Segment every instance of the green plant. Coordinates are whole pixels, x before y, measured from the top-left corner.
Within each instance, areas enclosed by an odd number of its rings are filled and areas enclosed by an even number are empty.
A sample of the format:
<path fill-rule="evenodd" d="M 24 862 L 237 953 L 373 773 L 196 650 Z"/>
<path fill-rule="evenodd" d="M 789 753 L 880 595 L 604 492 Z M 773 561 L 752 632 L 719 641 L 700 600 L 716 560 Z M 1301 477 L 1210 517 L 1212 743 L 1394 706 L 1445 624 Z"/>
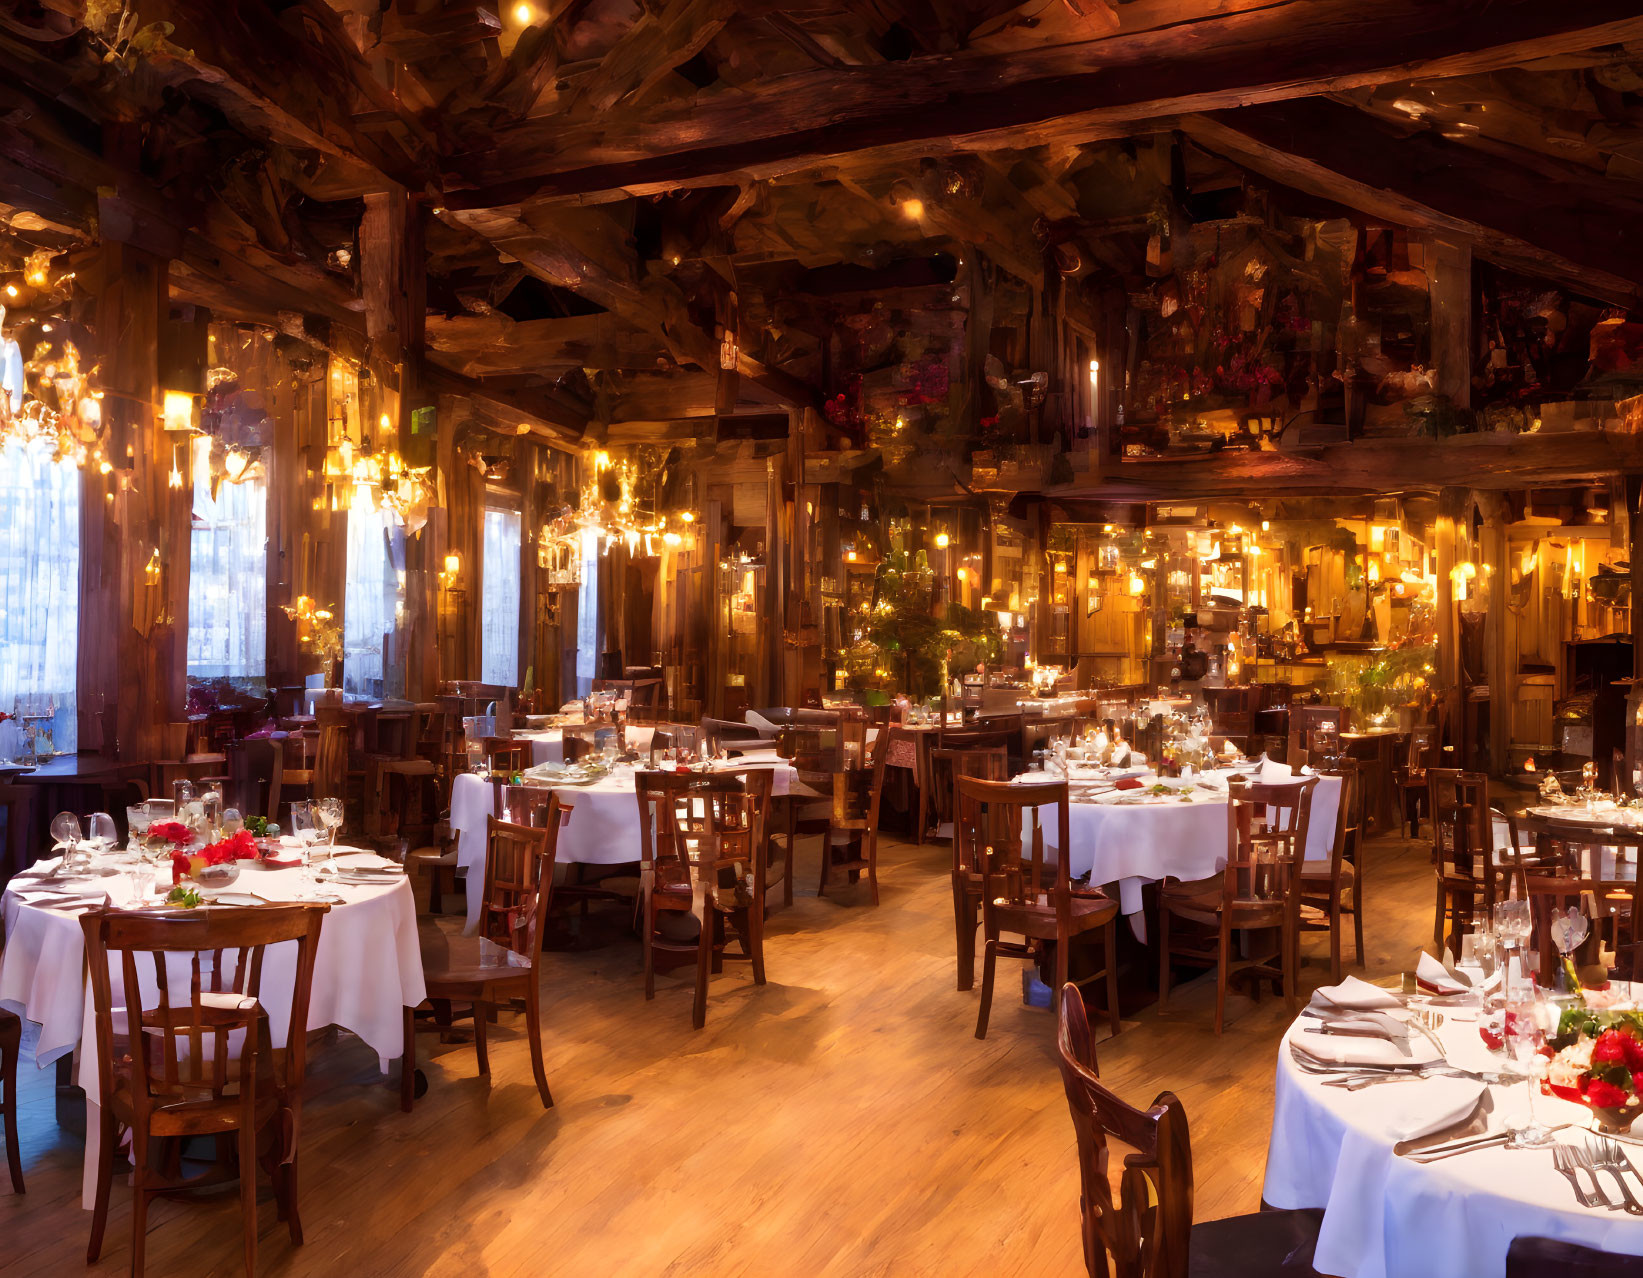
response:
<path fill-rule="evenodd" d="M 994 614 L 950 603 L 936 616 L 933 606 L 933 575 L 922 552 L 915 556 L 899 548 L 889 555 L 880 570 L 875 599 L 863 643 L 857 645 L 854 671 L 885 670 L 911 695 L 920 698 L 938 693 L 945 673 L 996 660 L 1002 652 L 1002 638 Z M 865 682 L 865 673 L 853 676 Z"/>

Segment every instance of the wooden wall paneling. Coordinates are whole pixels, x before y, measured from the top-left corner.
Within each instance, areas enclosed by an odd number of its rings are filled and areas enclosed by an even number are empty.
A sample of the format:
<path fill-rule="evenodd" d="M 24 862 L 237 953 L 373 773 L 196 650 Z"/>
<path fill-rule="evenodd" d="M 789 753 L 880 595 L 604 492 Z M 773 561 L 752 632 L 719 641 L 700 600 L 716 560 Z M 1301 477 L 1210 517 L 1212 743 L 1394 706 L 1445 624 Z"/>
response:
<path fill-rule="evenodd" d="M 703 616 L 700 630 L 705 639 L 701 694 L 705 715 L 723 718 L 725 699 L 727 644 L 725 610 L 721 599 L 719 563 L 724 553 L 726 506 L 716 492 L 724 486 L 712 485 L 703 512 L 704 534 L 701 599 Z"/>
<path fill-rule="evenodd" d="M 782 705 L 792 703 L 787 694 L 785 656 L 788 649 L 786 607 L 790 577 L 788 559 L 789 539 L 786 530 L 786 507 L 784 499 L 785 453 L 766 458 L 766 579 L 765 600 L 767 624 L 763 634 L 762 683 L 759 705 Z"/>
<path fill-rule="evenodd" d="M 457 447 L 457 436 L 468 416 L 466 400 L 452 398 L 448 416 L 442 399 L 437 450 L 442 509 L 441 534 L 435 541 L 436 565 L 442 571 L 448 556 L 455 555 L 459 566 L 453 579 L 440 582 L 438 614 L 440 620 L 438 645 L 439 683 L 481 678 L 480 624 L 483 595 L 483 535 L 484 479 L 482 473 L 467 461 Z"/>
<path fill-rule="evenodd" d="M 1472 280 L 1472 253 L 1470 245 L 1430 237 L 1426 243 L 1429 264 L 1432 365 L 1435 373 L 1435 389 L 1459 409 L 1470 408 L 1473 353 L 1472 332 L 1473 289 Z"/>
<path fill-rule="evenodd" d="M 518 621 L 519 685 L 523 690 L 528 672 L 533 689 L 540 683 L 542 672 L 537 649 L 538 612 L 541 595 L 541 570 L 538 563 L 538 551 L 541 523 L 539 496 L 542 460 L 539 449 L 522 436 L 516 445 L 519 455 L 521 530 L 519 568 L 519 617 Z"/>
<path fill-rule="evenodd" d="M 1498 776 L 1506 772 L 1512 711 L 1516 703 L 1517 681 L 1517 662 L 1509 659 L 1509 615 L 1506 605 L 1511 573 L 1504 497 L 1499 494 L 1485 493 L 1477 496 L 1486 520 L 1480 549 L 1479 584 L 1487 577 L 1489 584 L 1488 614 L 1486 621 L 1486 666 L 1491 704 L 1487 755 L 1491 772 Z"/>
<path fill-rule="evenodd" d="M 87 466 L 83 483 L 79 717 L 82 723 L 102 713 L 100 748 L 126 762 L 161 758 L 165 724 L 183 719 L 186 696 L 187 593 L 190 544 L 188 494 L 169 488 L 170 439 L 161 425 L 158 355 L 160 330 L 168 315 L 168 264 L 164 257 L 111 240 L 97 254 L 94 309 L 108 458 L 115 468 L 106 476 Z M 158 558 L 159 581 L 148 580 L 150 556 Z"/>

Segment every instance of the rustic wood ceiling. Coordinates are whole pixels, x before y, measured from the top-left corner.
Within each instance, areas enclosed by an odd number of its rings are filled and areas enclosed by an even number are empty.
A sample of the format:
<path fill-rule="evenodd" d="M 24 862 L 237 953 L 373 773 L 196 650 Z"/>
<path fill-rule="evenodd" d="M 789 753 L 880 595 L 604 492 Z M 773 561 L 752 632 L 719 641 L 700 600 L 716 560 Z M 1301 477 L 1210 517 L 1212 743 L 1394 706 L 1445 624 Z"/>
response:
<path fill-rule="evenodd" d="M 1612 0 L 1553 6 L 1538 0 L 505 0 L 22 0 L 0 9 L 0 113 L 0 270 L 39 246 L 70 253 L 102 232 L 172 256 L 174 295 L 343 349 L 368 345 L 359 242 L 367 195 L 404 191 L 418 212 L 427 271 L 427 356 L 441 381 L 574 434 L 588 420 L 669 434 L 683 420 L 817 402 L 824 316 L 865 296 L 944 299 L 979 258 L 1031 289 L 1065 281 L 1071 304 L 1090 280 L 1126 287 L 1143 276 L 1149 234 L 1204 212 L 1205 193 L 1259 185 L 1374 224 L 1397 224 L 1469 242 L 1478 255 L 1624 306 L 1643 288 L 1643 249 L 1626 233 L 1643 207 L 1643 5 Z M 720 333 L 737 336 L 737 369 L 720 370 Z"/>

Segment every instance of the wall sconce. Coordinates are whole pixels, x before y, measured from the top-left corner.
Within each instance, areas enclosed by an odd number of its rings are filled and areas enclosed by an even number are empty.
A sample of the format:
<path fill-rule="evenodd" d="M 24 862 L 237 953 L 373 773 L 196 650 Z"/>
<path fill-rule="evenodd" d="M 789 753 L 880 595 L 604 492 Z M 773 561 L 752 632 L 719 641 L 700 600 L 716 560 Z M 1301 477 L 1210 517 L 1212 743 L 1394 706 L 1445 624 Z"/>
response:
<path fill-rule="evenodd" d="M 461 571 L 461 561 L 459 553 L 451 552 L 444 557 L 443 567 L 439 575 L 441 586 L 448 590 L 453 589 Z"/>
<path fill-rule="evenodd" d="M 1132 597 L 1138 597 L 1144 593 L 1146 586 L 1145 578 L 1136 573 L 1132 573 L 1129 578 L 1129 591 Z"/>
<path fill-rule="evenodd" d="M 934 542 L 935 546 L 940 549 L 946 549 L 950 544 L 950 537 L 948 533 L 941 532 L 935 535 Z"/>
<path fill-rule="evenodd" d="M 195 415 L 196 400 L 194 396 L 184 391 L 166 390 L 163 396 L 162 420 L 164 429 L 168 431 L 192 433 L 196 430 Z"/>
<path fill-rule="evenodd" d="M 162 575 L 162 567 L 157 546 L 151 551 L 151 555 L 144 568 L 145 583 L 151 587 L 160 585 Z"/>
<path fill-rule="evenodd" d="M 735 371 L 738 365 L 739 349 L 736 334 L 731 329 L 725 328 L 721 340 L 719 361 L 721 370 L 726 371 Z"/>

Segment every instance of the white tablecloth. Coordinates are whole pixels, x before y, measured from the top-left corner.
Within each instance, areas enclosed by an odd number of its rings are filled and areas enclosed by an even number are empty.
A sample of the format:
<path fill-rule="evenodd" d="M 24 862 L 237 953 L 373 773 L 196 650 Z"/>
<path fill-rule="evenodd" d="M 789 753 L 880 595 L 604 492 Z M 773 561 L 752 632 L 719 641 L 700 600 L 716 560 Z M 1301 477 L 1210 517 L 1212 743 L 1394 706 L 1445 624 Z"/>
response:
<path fill-rule="evenodd" d="M 351 1031 L 377 1052 L 385 1071 L 388 1061 L 403 1054 L 403 1008 L 420 1004 L 426 996 L 412 890 L 404 877 L 385 885 L 326 884 L 324 894 L 343 898 L 344 904 L 332 904 L 321 931 L 311 989 L 308 1029 L 335 1025 Z M 0 960 L 0 1002 L 40 1026 L 35 1061 L 43 1067 L 95 1036 L 90 994 L 83 977 L 84 943 L 78 914 L 25 900 L 31 879 L 14 877 L 1 901 L 8 943 Z M 280 1046 L 288 1023 L 295 943 L 270 947 L 265 954 L 260 996 Z M 245 864 L 233 889 L 279 899 L 313 896 L 316 890 L 302 887 L 302 871 Z M 95 1053 L 82 1053 L 79 1078 L 89 1097 L 87 1181 L 93 1168 L 98 1088 Z M 121 874 L 89 882 L 107 890 L 113 906 L 130 905 L 135 892 L 128 876 Z M 118 990 L 119 970 L 111 963 Z"/>
<path fill-rule="evenodd" d="M 638 809 L 633 769 L 618 767 L 612 774 L 591 785 L 552 787 L 562 805 L 571 808 L 571 816 L 559 833 L 556 862 L 598 865 L 632 864 L 640 859 Z M 495 815 L 494 786 L 474 774 L 459 774 L 452 784 L 450 825 L 458 837 L 458 868 L 476 886 L 483 880 L 486 850 L 486 817 Z M 773 795 L 786 796 L 796 772 L 782 759 L 733 761 L 731 766 L 769 766 L 774 773 Z M 471 932 L 477 927 L 482 894 L 474 885 L 467 893 L 468 910 L 467 929 Z"/>
<path fill-rule="evenodd" d="M 1135 802 L 1136 791 L 1119 791 L 1091 803 L 1072 802 L 1069 814 L 1070 853 L 1069 872 L 1074 879 L 1089 873 L 1092 884 L 1118 883 L 1121 908 L 1128 915 L 1140 914 L 1143 883 L 1171 877 L 1188 881 L 1206 879 L 1225 868 L 1227 844 L 1227 795 L 1194 789 L 1190 803 L 1173 798 Z M 1306 853 L 1307 861 L 1328 860 L 1332 854 L 1340 792 L 1340 778 L 1323 776 L 1312 795 Z M 1263 763 L 1262 781 L 1278 782 L 1295 779 L 1286 764 Z M 1058 833 L 1051 827 L 1046 832 L 1051 847 Z"/>
<path fill-rule="evenodd" d="M 1423 1165 L 1394 1155 L 1388 1110 L 1419 1113 L 1419 1092 L 1445 1080 L 1392 1082 L 1349 1093 L 1301 1070 L 1291 1059 L 1287 1036 L 1279 1051 L 1274 1112 L 1263 1199 L 1276 1208 L 1325 1208 L 1315 1261 L 1317 1271 L 1352 1278 L 1501 1278 L 1510 1241 L 1521 1234 L 1563 1239 L 1606 1251 L 1643 1254 L 1643 1218 L 1578 1206 L 1566 1180 L 1554 1170 L 1550 1150 L 1483 1150 Z M 1489 1063 L 1473 1021 L 1450 1018 L 1439 1031 L 1456 1063 L 1472 1069 Z M 1488 1119 L 1493 1130 L 1521 1117 L 1526 1104 L 1525 1083 L 1489 1087 L 1495 1112 Z M 1545 1123 L 1584 1122 L 1589 1116 L 1582 1107 L 1550 1097 L 1536 1097 L 1536 1116 Z M 1585 1134 L 1571 1127 L 1559 1137 L 1578 1144 Z M 1643 1164 L 1643 1151 L 1627 1146 L 1627 1154 Z M 1604 1191 L 1615 1194 L 1611 1177 L 1603 1176 Z"/>

